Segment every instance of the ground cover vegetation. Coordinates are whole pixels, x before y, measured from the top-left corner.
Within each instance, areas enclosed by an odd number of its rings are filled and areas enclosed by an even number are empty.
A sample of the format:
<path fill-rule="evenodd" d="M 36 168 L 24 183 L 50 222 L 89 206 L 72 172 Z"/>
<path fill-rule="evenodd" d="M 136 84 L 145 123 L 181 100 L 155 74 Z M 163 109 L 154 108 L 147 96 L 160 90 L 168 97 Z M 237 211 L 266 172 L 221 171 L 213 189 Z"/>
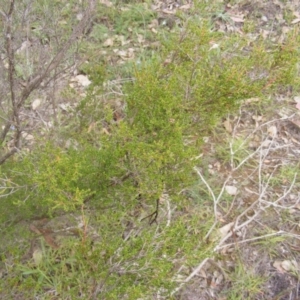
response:
<path fill-rule="evenodd" d="M 1 191 L 0 226 L 2 241 L 0 248 L 0 296 L 6 299 L 268 299 L 297 299 L 299 295 L 299 181 L 298 168 L 300 133 L 299 112 L 299 4 L 292 1 L 139 1 L 13 1 L 1 3 L 1 114 Z"/>

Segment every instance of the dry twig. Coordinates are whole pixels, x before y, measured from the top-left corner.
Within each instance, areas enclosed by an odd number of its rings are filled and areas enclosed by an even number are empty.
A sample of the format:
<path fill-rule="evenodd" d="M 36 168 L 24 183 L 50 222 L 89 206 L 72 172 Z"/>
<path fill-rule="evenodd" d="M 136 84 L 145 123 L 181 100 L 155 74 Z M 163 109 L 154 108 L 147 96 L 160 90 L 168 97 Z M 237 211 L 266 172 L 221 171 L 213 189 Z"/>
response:
<path fill-rule="evenodd" d="M 18 91 L 16 76 L 16 63 L 15 58 L 16 48 L 13 28 L 15 13 L 16 0 L 11 0 L 9 7 L 8 12 L 0 11 L 3 20 L 5 36 L 5 49 L 8 62 L 7 76 L 9 85 L 9 89 L 11 110 L 6 117 L 0 117 L 6 121 L 0 136 L 0 142 L 3 144 L 9 132 L 13 126 L 14 134 L 12 145 L 0 158 L 0 165 L 2 164 L 15 153 L 20 150 L 23 128 L 20 116 L 20 112 L 23 107 L 25 102 L 34 91 L 39 89 L 43 81 L 50 83 L 49 82 L 57 76 L 56 70 L 63 61 L 74 43 L 76 43 L 80 36 L 84 35 L 86 29 L 92 21 L 93 13 L 95 10 L 96 0 L 88 0 L 88 6 L 83 16 L 78 25 L 74 27 L 73 31 L 69 38 L 60 48 L 50 61 L 38 61 L 39 67 L 35 73 L 25 79 L 22 88 Z M 1 70 L 5 72 L 5 68 Z"/>

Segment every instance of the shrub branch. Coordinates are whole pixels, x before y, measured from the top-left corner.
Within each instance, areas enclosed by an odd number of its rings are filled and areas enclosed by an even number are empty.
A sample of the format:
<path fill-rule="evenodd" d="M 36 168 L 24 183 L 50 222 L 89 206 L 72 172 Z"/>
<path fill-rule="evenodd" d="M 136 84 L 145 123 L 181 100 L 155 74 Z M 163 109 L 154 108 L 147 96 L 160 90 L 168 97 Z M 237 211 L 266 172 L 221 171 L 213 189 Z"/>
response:
<path fill-rule="evenodd" d="M 12 111 L 7 118 L 0 137 L 0 143 L 4 142 L 11 127 L 14 126 L 15 132 L 11 149 L 6 153 L 0 157 L 0 165 L 4 163 L 4 162 L 21 148 L 22 126 L 20 119 L 20 111 L 23 107 L 25 102 L 34 91 L 40 88 L 41 83 L 46 80 L 48 82 L 54 79 L 56 75 L 56 72 L 52 73 L 63 61 L 72 45 L 83 35 L 86 29 L 91 23 L 96 4 L 95 0 L 89 0 L 87 9 L 86 9 L 83 17 L 77 26 L 73 30 L 69 38 L 61 47 L 48 64 L 40 60 L 39 65 L 46 65 L 45 69 L 40 69 L 33 75 L 27 78 L 24 85 L 19 93 L 16 93 L 17 90 L 16 85 L 16 74 L 15 67 L 16 69 L 14 39 L 12 27 L 15 8 L 15 1 L 11 0 L 8 13 L 1 11 L 0 13 L 2 16 L 5 26 L 5 49 L 8 60 L 8 67 L 7 74 L 9 85 L 11 107 L 12 105 Z"/>

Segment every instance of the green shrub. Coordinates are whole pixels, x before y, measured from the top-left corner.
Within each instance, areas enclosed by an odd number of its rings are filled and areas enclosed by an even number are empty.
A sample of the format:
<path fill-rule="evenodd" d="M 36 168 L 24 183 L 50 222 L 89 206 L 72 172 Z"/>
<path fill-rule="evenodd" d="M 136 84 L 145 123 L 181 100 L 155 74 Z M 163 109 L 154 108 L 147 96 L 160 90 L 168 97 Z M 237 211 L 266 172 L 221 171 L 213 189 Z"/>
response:
<path fill-rule="evenodd" d="M 79 107 L 80 126 L 75 125 L 76 131 L 70 129 L 69 136 L 76 138 L 79 146 L 75 149 L 63 150 L 54 145 L 41 148 L 16 163 L 17 174 L 22 174 L 22 179 L 17 175 L 12 175 L 16 181 L 24 182 L 35 201 L 27 199 L 50 209 L 74 209 L 93 194 L 97 194 L 97 201 L 120 201 L 125 206 L 137 195 L 142 195 L 144 201 L 157 199 L 164 189 L 174 195 L 193 181 L 192 168 L 195 163 L 194 158 L 199 154 L 203 136 L 207 135 L 216 122 L 228 112 L 233 112 L 239 105 L 240 101 L 252 97 L 263 96 L 271 91 L 276 93 L 276 88 L 292 84 L 297 88 L 295 76 L 297 71 L 298 38 L 292 33 L 283 46 L 266 45 L 260 39 L 250 48 L 246 41 L 233 35 L 225 38 L 223 34 L 212 31 L 209 25 L 191 20 L 179 38 L 177 33 L 170 33 L 168 39 L 163 41 L 163 54 L 134 69 L 134 80 L 124 85 L 125 97 L 121 100 L 126 103 L 125 118 L 116 124 L 113 120 L 113 108 L 110 104 L 110 99 L 102 96 L 104 90 L 105 70 L 103 66 L 84 66 L 94 83 Z M 98 126 L 98 131 L 89 132 L 88 128 L 92 122 Z M 103 127 L 107 127 L 109 134 L 103 133 Z"/>
<path fill-rule="evenodd" d="M 82 172 L 85 167 L 84 160 L 79 154 L 71 150 L 67 153 L 63 150 L 49 143 L 27 155 L 20 161 L 16 161 L 11 171 L 6 170 L 6 174 L 9 174 L 13 181 L 18 183 L 21 187 L 12 198 L 14 203 L 22 207 L 25 205 L 31 207 L 37 214 L 52 212 L 56 210 L 65 210 L 63 211 L 73 210 L 82 204 L 83 202 L 91 193 L 89 189 L 81 189 L 79 183 L 82 176 Z"/>
<path fill-rule="evenodd" d="M 61 134 L 62 140 L 72 138 L 75 144 L 64 148 L 55 140 L 32 150 L 22 158 L 21 154 L 1 167 L 3 193 L 8 193 L 11 187 L 17 187 L 16 191 L 2 198 L 1 223 L 11 218 L 16 212 L 24 218 L 63 211 L 77 210 L 84 202 L 89 210 L 91 223 L 87 227 L 99 232 L 99 239 L 91 242 L 84 234 L 58 250 L 42 249 L 44 257 L 38 268 L 29 261 L 22 264 L 16 273 L 19 279 L 11 278 L 3 284 L 16 290 L 26 289 L 30 294 L 45 295 L 45 290 L 53 290 L 62 298 L 93 295 L 100 282 L 101 290 L 98 296 L 103 299 L 140 298 L 162 291 L 168 298 L 168 292 L 178 285 L 175 281 L 179 274 L 175 265 L 193 267 L 202 260 L 212 255 L 213 244 L 203 240 L 214 221 L 214 214 L 205 193 L 199 189 L 192 198 L 184 197 L 180 191 L 190 185 L 195 179 L 192 169 L 198 162 L 195 158 L 201 153 L 202 140 L 223 116 L 239 107 L 240 101 L 254 97 L 266 98 L 286 86 L 293 85 L 294 89 L 299 89 L 297 70 L 299 39 L 294 33 L 288 36 L 284 45 L 279 46 L 266 44 L 262 39 L 250 44 L 242 37 L 214 32 L 208 24 L 203 24 L 197 19 L 191 19 L 182 33 L 170 32 L 167 38 L 162 37 L 162 53 L 132 70 L 134 80 L 123 85 L 124 95 L 117 95 L 124 106 L 124 117 L 116 122 L 114 118 L 116 95 L 105 91 L 106 71 L 102 63 L 82 66 L 82 70 L 93 82 L 76 111 L 76 119 L 68 121 L 69 125 Z M 163 216 L 157 227 L 148 225 L 146 216 L 152 212 L 163 191 L 167 191 L 170 196 L 170 206 L 163 207 L 159 212 L 169 210 L 170 216 Z M 139 12 L 131 18 L 140 26 L 145 22 Z M 217 148 L 217 154 L 224 156 L 223 149 Z M 242 140 L 232 146 L 236 151 Z M 261 281 L 257 281 L 255 289 L 259 289 Z M 242 158 L 246 153 L 238 151 Z"/>

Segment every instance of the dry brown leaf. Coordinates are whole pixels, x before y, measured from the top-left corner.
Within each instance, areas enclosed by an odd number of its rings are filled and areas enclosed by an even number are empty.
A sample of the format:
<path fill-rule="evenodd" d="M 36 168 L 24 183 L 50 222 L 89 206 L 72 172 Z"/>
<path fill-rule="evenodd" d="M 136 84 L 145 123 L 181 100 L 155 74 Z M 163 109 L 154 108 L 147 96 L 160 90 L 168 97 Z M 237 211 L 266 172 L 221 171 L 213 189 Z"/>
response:
<path fill-rule="evenodd" d="M 262 120 L 262 116 L 253 115 L 252 118 L 254 120 L 257 122 L 263 121 Z"/>
<path fill-rule="evenodd" d="M 144 36 L 140 34 L 138 34 L 137 37 L 137 39 L 140 44 L 145 42 Z"/>
<path fill-rule="evenodd" d="M 47 244 L 54 249 L 57 249 L 58 247 L 58 246 L 54 240 L 53 233 L 50 229 L 44 229 L 36 227 L 34 224 L 30 224 L 29 228 L 30 228 L 31 231 L 39 235 L 42 235 L 44 238 Z"/>
<path fill-rule="evenodd" d="M 273 267 L 277 269 L 277 271 L 281 272 L 279 273 L 284 273 L 284 270 L 281 265 L 281 261 L 276 261 L 273 263 Z"/>
<path fill-rule="evenodd" d="M 242 17 L 234 16 L 230 16 L 230 19 L 235 22 L 238 23 L 243 23 L 244 22 L 244 18 Z"/>
<path fill-rule="evenodd" d="M 44 238 L 47 244 L 54 249 L 58 249 L 59 247 L 54 240 L 53 236 L 51 235 L 45 234 L 47 235 L 43 235 Z"/>
<path fill-rule="evenodd" d="M 175 15 L 176 14 L 176 10 L 171 11 L 169 10 L 162 10 L 163 13 L 168 14 Z"/>
<path fill-rule="evenodd" d="M 148 26 L 149 29 L 157 28 L 159 25 L 159 23 L 157 19 L 153 19 Z"/>
<path fill-rule="evenodd" d="M 128 56 L 128 52 L 124 50 L 120 50 L 116 52 L 117 55 L 121 57 L 127 57 Z"/>
<path fill-rule="evenodd" d="M 300 103 L 300 96 L 296 96 L 293 98 L 296 103 Z"/>
<path fill-rule="evenodd" d="M 291 23 L 292 24 L 296 24 L 300 22 L 300 18 L 296 18 L 298 19 L 294 19 Z"/>
<path fill-rule="evenodd" d="M 227 132 L 232 133 L 233 127 L 232 129 L 232 125 L 229 119 L 228 119 L 224 121 L 223 124 L 223 125 Z"/>
<path fill-rule="evenodd" d="M 262 29 L 260 33 L 261 33 L 262 37 L 265 39 L 269 37 L 270 31 L 268 30 Z"/>
<path fill-rule="evenodd" d="M 282 261 L 281 265 L 284 270 L 287 271 L 294 271 L 298 269 L 297 262 L 293 260 L 285 260 L 283 261 Z"/>
<path fill-rule="evenodd" d="M 249 104 L 255 102 L 253 103 L 261 101 L 260 100 L 260 98 L 248 98 L 250 99 L 246 99 L 245 102 L 244 100 L 245 104 Z"/>
<path fill-rule="evenodd" d="M 165 66 L 171 63 L 173 61 L 169 58 L 168 58 L 164 61 L 163 65 Z"/>
<path fill-rule="evenodd" d="M 100 0 L 100 4 L 102 4 L 108 7 L 112 7 L 113 5 L 113 3 L 107 0 Z"/>
<path fill-rule="evenodd" d="M 275 261 L 273 265 L 279 272 L 283 273 L 291 271 L 294 271 L 298 269 L 298 265 L 296 261 L 292 260 L 285 260 L 283 261 Z"/>
<path fill-rule="evenodd" d="M 231 231 L 234 224 L 234 222 L 231 222 L 227 224 L 220 228 L 218 229 L 220 230 L 218 230 L 221 237 L 222 238 L 223 238 Z"/>
<path fill-rule="evenodd" d="M 89 133 L 93 130 L 95 129 L 96 125 L 96 124 L 97 123 L 93 122 L 89 125 L 87 133 L 88 132 Z"/>
<path fill-rule="evenodd" d="M 271 125 L 268 129 L 268 135 L 273 138 L 275 138 L 277 135 L 277 128 L 274 124 L 272 127 Z"/>
<path fill-rule="evenodd" d="M 36 225 L 30 224 L 29 229 L 33 232 L 39 235 L 41 234 L 41 233 L 37 227 L 35 226 Z"/>
<path fill-rule="evenodd" d="M 108 38 L 105 42 L 104 40 L 103 46 L 106 47 L 112 47 L 114 43 L 113 39 L 112 38 Z"/>
<path fill-rule="evenodd" d="M 212 44 L 212 45 L 209 50 L 210 51 L 214 49 L 218 49 L 219 48 L 219 44 L 213 43 Z"/>
<path fill-rule="evenodd" d="M 190 4 L 186 4 L 181 6 L 178 8 L 182 10 L 187 10 L 191 8 L 193 6 Z"/>
<path fill-rule="evenodd" d="M 101 133 L 103 133 L 107 135 L 110 135 L 109 131 L 104 127 L 103 127 L 101 131 Z"/>
<path fill-rule="evenodd" d="M 283 34 L 289 33 L 288 32 L 292 29 L 290 27 L 286 26 L 282 26 L 281 30 Z"/>
<path fill-rule="evenodd" d="M 42 262 L 43 256 L 42 250 L 38 248 L 39 249 L 35 249 L 32 255 L 32 257 L 36 266 L 37 266 Z"/>
<path fill-rule="evenodd" d="M 23 132 L 21 133 L 22 137 L 23 138 L 27 141 L 31 141 L 34 140 L 34 136 L 25 132 Z"/>

